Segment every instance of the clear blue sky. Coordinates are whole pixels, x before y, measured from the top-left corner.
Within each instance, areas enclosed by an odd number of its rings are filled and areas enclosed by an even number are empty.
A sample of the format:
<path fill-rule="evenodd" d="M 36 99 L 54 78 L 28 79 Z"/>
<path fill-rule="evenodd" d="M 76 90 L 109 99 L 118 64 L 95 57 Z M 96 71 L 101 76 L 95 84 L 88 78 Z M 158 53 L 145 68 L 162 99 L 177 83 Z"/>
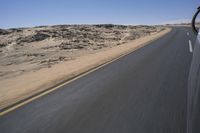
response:
<path fill-rule="evenodd" d="M 28 27 L 33 26 L 45 25 L 64 24 L 100 24 L 104 23 L 123 24 L 160 24 L 166 22 L 174 21 L 179 20 L 185 20 L 191 19 L 193 13 L 200 4 L 200 0 L 0 0 L 0 28 Z"/>

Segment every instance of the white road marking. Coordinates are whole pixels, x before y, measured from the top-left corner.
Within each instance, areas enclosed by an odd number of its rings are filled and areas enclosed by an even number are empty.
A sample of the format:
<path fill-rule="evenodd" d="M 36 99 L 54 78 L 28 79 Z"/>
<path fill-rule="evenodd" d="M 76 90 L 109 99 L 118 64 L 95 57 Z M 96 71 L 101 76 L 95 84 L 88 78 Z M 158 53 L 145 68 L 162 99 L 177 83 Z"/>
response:
<path fill-rule="evenodd" d="M 197 38 L 198 43 L 196 44 L 200 44 L 200 33 L 199 31 Z"/>
<path fill-rule="evenodd" d="M 189 32 L 187 32 L 188 37 L 189 36 Z"/>
<path fill-rule="evenodd" d="M 193 51 L 192 44 L 191 40 L 189 40 L 189 50 L 192 54 Z"/>

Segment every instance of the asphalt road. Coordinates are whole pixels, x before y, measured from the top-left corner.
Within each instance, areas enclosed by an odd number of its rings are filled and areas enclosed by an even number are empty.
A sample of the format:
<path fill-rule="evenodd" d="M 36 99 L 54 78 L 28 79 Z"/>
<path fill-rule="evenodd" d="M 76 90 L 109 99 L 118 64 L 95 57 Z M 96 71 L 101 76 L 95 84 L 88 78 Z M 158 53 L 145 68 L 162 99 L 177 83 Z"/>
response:
<path fill-rule="evenodd" d="M 77 80 L 55 91 L 32 102 L 9 113 L 1 117 L 0 118 L 0 133 L 186 133 L 187 117 L 186 118 L 187 106 L 187 90 L 189 70 L 192 58 L 192 54 L 190 51 L 188 42 L 190 39 L 193 45 L 195 41 L 195 37 L 190 29 L 191 28 L 175 27 L 170 33 L 146 46 L 136 51 Z"/>

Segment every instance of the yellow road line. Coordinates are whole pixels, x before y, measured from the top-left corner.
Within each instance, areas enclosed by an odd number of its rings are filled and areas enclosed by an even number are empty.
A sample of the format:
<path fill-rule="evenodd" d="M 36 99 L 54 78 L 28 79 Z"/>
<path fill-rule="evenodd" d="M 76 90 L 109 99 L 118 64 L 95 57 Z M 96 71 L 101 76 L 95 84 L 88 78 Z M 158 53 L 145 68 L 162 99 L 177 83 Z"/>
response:
<path fill-rule="evenodd" d="M 39 98 L 52 92 L 72 82 L 91 73 L 111 63 L 131 53 L 132 52 L 134 51 L 132 51 L 126 54 L 121 55 L 118 57 L 99 66 L 90 70 L 89 71 L 82 74 L 68 81 L 66 81 L 66 82 L 59 85 L 40 94 L 38 94 L 38 95 L 31 98 L 16 105 L 7 109 L 7 110 L 0 112 L 0 116 L 2 116 L 10 112 L 16 110 L 14 109 L 20 108 L 20 107 L 25 105 Z"/>

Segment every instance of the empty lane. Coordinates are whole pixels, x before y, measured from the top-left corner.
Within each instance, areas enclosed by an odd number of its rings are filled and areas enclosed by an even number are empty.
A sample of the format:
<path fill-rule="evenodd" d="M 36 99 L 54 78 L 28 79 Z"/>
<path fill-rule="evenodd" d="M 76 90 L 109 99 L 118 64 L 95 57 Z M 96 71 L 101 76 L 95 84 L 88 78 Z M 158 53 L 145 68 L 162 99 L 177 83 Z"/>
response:
<path fill-rule="evenodd" d="M 186 129 L 187 91 L 187 82 L 192 55 L 188 49 L 188 39 L 194 40 L 194 36 L 187 36 L 187 32 L 185 30 L 189 31 L 189 28 L 176 27 L 168 34 L 154 42 L 106 66 L 67 85 L 18 109 L 5 115 L 0 118 L 0 132 L 5 133 L 42 133 L 46 132 L 51 133 L 103 133 L 157 133 L 185 133 Z"/>

